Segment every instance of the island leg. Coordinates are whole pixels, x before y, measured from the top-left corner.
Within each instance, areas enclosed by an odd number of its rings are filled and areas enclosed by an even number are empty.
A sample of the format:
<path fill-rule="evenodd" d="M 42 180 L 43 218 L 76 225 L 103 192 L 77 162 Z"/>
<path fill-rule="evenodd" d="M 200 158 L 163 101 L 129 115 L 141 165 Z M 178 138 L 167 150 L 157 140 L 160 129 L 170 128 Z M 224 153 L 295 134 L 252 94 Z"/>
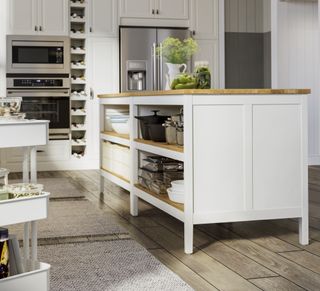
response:
<path fill-rule="evenodd" d="M 306 215 L 300 218 L 299 219 L 299 243 L 302 245 L 308 245 L 309 243 L 309 219 Z"/>
<path fill-rule="evenodd" d="M 105 179 L 100 173 L 100 194 L 103 194 L 104 192 L 104 181 L 105 183 L 104 179 Z"/>
<path fill-rule="evenodd" d="M 31 148 L 30 153 L 30 169 L 31 183 L 37 183 L 37 150 L 35 146 Z"/>
<path fill-rule="evenodd" d="M 23 242 L 24 258 L 25 260 L 29 259 L 30 253 L 29 254 L 30 248 L 29 250 L 30 244 L 29 246 L 30 230 L 30 222 L 26 222 L 25 224 L 24 222 L 24 233 Z"/>
<path fill-rule="evenodd" d="M 189 222 L 185 222 L 184 225 L 184 250 L 186 254 L 192 254 L 193 252 L 193 224 Z"/>
<path fill-rule="evenodd" d="M 25 147 L 24 150 L 23 168 L 23 183 L 29 183 L 29 175 L 30 163 L 29 165 L 30 157 L 30 149 L 29 147 Z"/>
<path fill-rule="evenodd" d="M 31 224 L 31 259 L 35 261 L 36 260 L 37 260 L 37 227 L 37 221 L 32 221 Z"/>

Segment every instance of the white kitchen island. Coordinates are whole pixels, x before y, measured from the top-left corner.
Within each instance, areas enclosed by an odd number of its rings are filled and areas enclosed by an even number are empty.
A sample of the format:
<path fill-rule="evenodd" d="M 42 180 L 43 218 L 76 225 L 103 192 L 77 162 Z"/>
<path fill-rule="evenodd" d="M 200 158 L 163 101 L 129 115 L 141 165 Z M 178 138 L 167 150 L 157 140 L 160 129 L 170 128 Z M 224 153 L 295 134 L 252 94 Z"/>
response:
<path fill-rule="evenodd" d="M 309 244 L 308 223 L 308 168 L 307 97 L 309 90 L 280 89 L 274 90 L 269 89 L 253 90 L 246 90 L 184 90 L 100 95 L 101 117 L 101 142 L 108 141 L 130 147 L 131 163 L 130 182 L 107 169 L 101 169 L 101 191 L 103 191 L 103 179 L 107 178 L 130 191 L 131 215 L 138 215 L 138 198 L 143 199 L 185 223 L 185 253 L 193 253 L 193 227 L 198 224 L 219 223 L 272 219 L 299 218 L 300 243 L 304 245 Z M 139 153 L 149 153 L 184 161 L 185 197 L 184 204 L 173 203 L 165 196 L 153 193 L 138 185 L 138 171 L 140 160 Z M 184 110 L 184 146 L 180 147 L 143 140 L 140 136 L 138 122 L 133 116 L 148 112 L 153 108 L 166 112 L 178 111 L 182 106 Z M 130 120 L 131 124 L 130 137 L 104 131 L 105 108 L 116 106 L 128 106 L 130 110 Z"/>

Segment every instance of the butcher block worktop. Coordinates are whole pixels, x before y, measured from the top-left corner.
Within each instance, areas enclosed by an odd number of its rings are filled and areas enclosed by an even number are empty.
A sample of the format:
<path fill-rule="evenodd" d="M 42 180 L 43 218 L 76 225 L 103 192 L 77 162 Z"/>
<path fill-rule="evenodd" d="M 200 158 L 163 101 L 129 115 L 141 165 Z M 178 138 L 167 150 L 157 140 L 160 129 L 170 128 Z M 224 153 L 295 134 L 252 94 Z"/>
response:
<path fill-rule="evenodd" d="M 180 95 L 268 95 L 272 94 L 276 95 L 283 94 L 310 94 L 310 89 L 187 89 L 183 90 L 178 90 L 156 91 L 146 91 L 136 92 L 138 91 L 121 93 L 111 94 L 101 94 L 97 96 L 100 98 L 104 98 L 127 97 L 152 96 Z"/>

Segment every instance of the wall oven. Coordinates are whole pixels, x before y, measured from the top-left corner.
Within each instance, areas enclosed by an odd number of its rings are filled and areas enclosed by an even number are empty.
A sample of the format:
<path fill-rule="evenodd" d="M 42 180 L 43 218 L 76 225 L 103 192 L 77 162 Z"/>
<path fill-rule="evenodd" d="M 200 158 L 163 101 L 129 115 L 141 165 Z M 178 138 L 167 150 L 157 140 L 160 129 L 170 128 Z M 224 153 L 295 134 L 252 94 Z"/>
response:
<path fill-rule="evenodd" d="M 68 37 L 60 36 L 30 36 L 8 35 L 7 38 L 7 74 L 28 74 L 32 73 L 37 74 L 69 74 L 70 70 L 70 40 Z"/>
<path fill-rule="evenodd" d="M 37 119 L 50 120 L 49 129 L 49 138 L 52 140 L 60 140 L 69 139 L 70 131 L 70 78 L 61 78 L 29 77 L 27 78 L 17 77 L 7 78 L 7 97 L 22 97 L 21 112 L 26 113 L 26 119 Z"/>

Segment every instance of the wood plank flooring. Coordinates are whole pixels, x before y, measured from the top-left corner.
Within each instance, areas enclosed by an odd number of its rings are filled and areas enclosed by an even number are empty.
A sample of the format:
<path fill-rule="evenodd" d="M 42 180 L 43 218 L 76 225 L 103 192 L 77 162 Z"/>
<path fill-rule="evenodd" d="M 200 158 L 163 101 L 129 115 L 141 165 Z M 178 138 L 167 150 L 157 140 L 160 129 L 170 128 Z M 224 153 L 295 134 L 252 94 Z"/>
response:
<path fill-rule="evenodd" d="M 112 183 L 106 182 L 105 195 L 99 195 L 99 171 L 76 171 L 40 172 L 38 177 L 69 177 L 81 186 L 81 194 L 85 193 L 86 197 L 106 211 L 112 212 L 118 216 L 120 224 L 126 227 L 131 237 L 140 243 L 164 264 L 178 275 L 196 290 L 246 290 L 272 290 L 281 291 L 320 290 L 320 167 L 309 167 L 310 211 L 310 230 L 311 242 L 309 246 L 300 246 L 298 242 L 298 224 L 296 220 L 283 220 L 219 224 L 197 226 L 194 235 L 194 243 L 195 247 L 193 255 L 185 255 L 183 249 L 183 224 L 179 221 L 142 201 L 139 202 L 140 213 L 138 217 L 132 217 L 129 212 L 129 194 Z"/>

